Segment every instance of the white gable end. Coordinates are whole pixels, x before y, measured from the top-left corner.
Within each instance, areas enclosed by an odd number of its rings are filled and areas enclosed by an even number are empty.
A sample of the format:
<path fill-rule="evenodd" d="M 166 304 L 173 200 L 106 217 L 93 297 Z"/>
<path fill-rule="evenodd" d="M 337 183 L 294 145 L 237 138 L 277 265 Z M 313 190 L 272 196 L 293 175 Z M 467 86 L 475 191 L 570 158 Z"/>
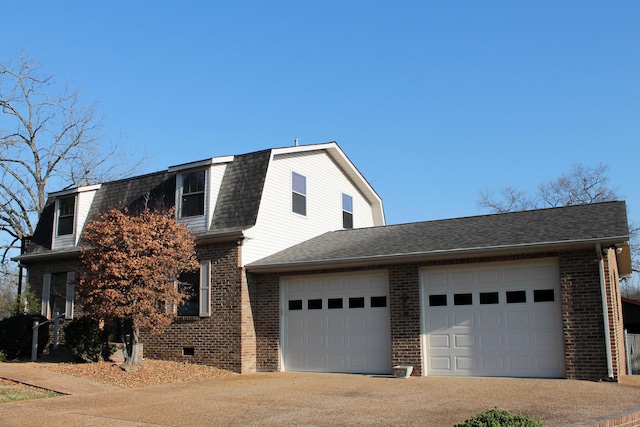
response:
<path fill-rule="evenodd" d="M 246 232 L 243 251 L 243 264 L 246 264 L 326 232 L 343 228 L 343 216 L 342 195 L 347 194 L 353 198 L 353 227 L 368 227 L 376 225 L 372 205 L 363 195 L 342 168 L 338 166 L 326 150 L 316 150 L 303 152 L 293 152 L 274 155 L 268 169 L 256 226 Z M 303 176 L 306 182 L 306 216 L 292 211 L 292 173 Z"/>

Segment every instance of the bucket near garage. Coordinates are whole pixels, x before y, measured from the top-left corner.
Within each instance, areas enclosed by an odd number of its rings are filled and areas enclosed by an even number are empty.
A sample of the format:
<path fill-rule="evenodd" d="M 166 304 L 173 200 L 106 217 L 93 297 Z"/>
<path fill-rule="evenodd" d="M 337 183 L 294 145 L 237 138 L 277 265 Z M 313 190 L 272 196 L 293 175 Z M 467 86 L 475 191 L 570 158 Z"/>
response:
<path fill-rule="evenodd" d="M 397 366 L 393 366 L 392 371 L 393 369 L 393 375 L 397 378 L 407 378 L 411 375 L 413 368 L 413 366 L 405 366 L 395 365 Z"/>

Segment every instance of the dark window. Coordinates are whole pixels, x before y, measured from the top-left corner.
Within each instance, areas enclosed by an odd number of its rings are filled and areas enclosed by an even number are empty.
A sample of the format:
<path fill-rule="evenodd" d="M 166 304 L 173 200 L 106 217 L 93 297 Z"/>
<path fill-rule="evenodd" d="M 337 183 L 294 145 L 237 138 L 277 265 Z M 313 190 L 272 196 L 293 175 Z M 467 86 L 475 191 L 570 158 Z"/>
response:
<path fill-rule="evenodd" d="M 499 302 L 499 293 L 497 292 L 488 292 L 486 293 L 480 293 L 480 304 L 498 304 Z"/>
<path fill-rule="evenodd" d="M 297 310 L 302 310 L 302 300 L 289 300 L 288 303 L 288 309 L 292 311 Z"/>
<path fill-rule="evenodd" d="M 349 298 L 349 308 L 363 308 L 365 305 L 365 298 L 363 297 L 352 297 L 354 298 Z"/>
<path fill-rule="evenodd" d="M 186 356 L 193 356 L 195 355 L 195 351 L 194 347 L 183 347 L 183 355 Z"/>
<path fill-rule="evenodd" d="M 68 235 L 73 233 L 74 225 L 75 201 L 75 196 L 67 197 L 59 200 L 58 205 L 58 235 Z"/>
<path fill-rule="evenodd" d="M 387 307 L 387 297 L 385 296 L 374 296 L 376 297 L 371 297 L 371 307 Z"/>
<path fill-rule="evenodd" d="M 182 205 L 181 216 L 186 217 L 204 215 L 204 209 L 205 177 L 205 171 L 203 170 L 182 174 L 182 180 L 183 184 L 182 189 Z"/>
<path fill-rule="evenodd" d="M 293 172 L 292 175 L 292 211 L 301 215 L 306 215 L 306 177 L 297 173 Z"/>
<path fill-rule="evenodd" d="M 199 271 L 194 271 L 192 272 L 184 273 L 179 276 L 178 283 L 178 291 L 187 297 L 178 305 L 178 315 L 183 316 L 199 316 L 199 284 L 200 276 Z"/>
<path fill-rule="evenodd" d="M 328 301 L 328 308 L 331 309 L 342 309 L 343 307 L 343 299 L 341 298 L 329 298 Z"/>
<path fill-rule="evenodd" d="M 310 299 L 309 301 L 308 299 L 307 305 L 309 310 L 313 310 L 322 309 L 322 299 Z"/>
<path fill-rule="evenodd" d="M 525 303 L 526 301 L 526 291 L 511 291 L 506 293 L 506 297 L 507 303 Z"/>
<path fill-rule="evenodd" d="M 346 194 L 342 194 L 342 198 L 343 220 L 343 228 L 348 229 L 353 228 L 353 201 L 352 197 Z"/>
<path fill-rule="evenodd" d="M 447 297 L 446 293 L 441 295 L 429 295 L 429 306 L 446 306 L 447 304 Z"/>
<path fill-rule="evenodd" d="M 555 300 L 554 294 L 554 290 L 552 289 L 546 289 L 542 290 L 534 290 L 534 302 L 551 302 Z"/>
<path fill-rule="evenodd" d="M 466 293 L 462 294 L 454 294 L 454 305 L 472 305 L 473 301 L 472 300 L 472 294 L 470 293 Z"/>
<path fill-rule="evenodd" d="M 49 302 L 51 315 L 54 316 L 58 314 L 65 313 L 66 301 L 67 275 L 66 271 L 61 273 L 54 273 L 51 275 L 50 296 Z"/>

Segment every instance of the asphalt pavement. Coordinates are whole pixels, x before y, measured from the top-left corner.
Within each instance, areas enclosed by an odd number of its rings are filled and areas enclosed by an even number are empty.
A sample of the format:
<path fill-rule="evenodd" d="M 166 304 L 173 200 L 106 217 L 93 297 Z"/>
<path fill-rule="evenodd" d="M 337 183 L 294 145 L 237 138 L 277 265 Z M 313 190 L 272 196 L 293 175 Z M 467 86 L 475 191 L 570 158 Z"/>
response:
<path fill-rule="evenodd" d="M 542 420 L 546 426 L 589 426 L 640 412 L 640 380 L 635 377 L 623 377 L 621 383 L 535 379 L 489 378 L 414 377 L 403 379 L 384 376 L 298 373 L 265 373 L 241 375 L 217 379 L 175 383 L 134 389 L 122 389 L 71 376 L 43 370 L 37 363 L 0 363 L 0 377 L 63 393 L 58 397 L 0 404 L 0 425 L 7 426 L 279 426 L 285 425 L 308 426 L 412 426 L 450 426 L 483 410 L 497 408 L 534 416 Z"/>

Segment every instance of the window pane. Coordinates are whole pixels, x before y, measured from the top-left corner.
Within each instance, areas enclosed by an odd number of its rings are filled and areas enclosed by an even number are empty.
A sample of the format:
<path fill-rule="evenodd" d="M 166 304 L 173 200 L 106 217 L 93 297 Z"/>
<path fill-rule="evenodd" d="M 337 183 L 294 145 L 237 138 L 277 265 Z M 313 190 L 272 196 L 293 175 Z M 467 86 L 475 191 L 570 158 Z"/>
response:
<path fill-rule="evenodd" d="M 182 203 L 181 216 L 186 217 L 202 215 L 204 214 L 204 200 L 205 178 L 205 170 L 190 172 L 182 175 L 183 182 L 182 195 Z"/>
<path fill-rule="evenodd" d="M 365 305 L 365 298 L 363 297 L 352 297 L 354 298 L 349 298 L 349 308 L 363 308 Z"/>
<path fill-rule="evenodd" d="M 441 295 L 429 295 L 429 306 L 446 306 L 447 304 L 447 297 L 446 293 Z"/>
<path fill-rule="evenodd" d="M 348 229 L 354 228 L 353 227 L 353 214 L 345 211 L 343 211 L 343 228 Z"/>
<path fill-rule="evenodd" d="M 198 271 L 181 274 L 178 280 L 178 290 L 187 297 L 178 305 L 178 315 L 183 316 L 199 316 L 199 271 Z"/>
<path fill-rule="evenodd" d="M 58 224 L 58 235 L 68 235 L 73 233 L 74 216 L 68 216 L 66 217 L 59 217 Z"/>
<path fill-rule="evenodd" d="M 66 272 L 52 274 L 51 279 L 49 302 L 50 305 L 51 315 L 54 316 L 65 312 L 66 300 L 67 274 Z"/>
<path fill-rule="evenodd" d="M 386 307 L 387 305 L 387 297 L 385 296 L 377 296 L 375 297 L 371 297 L 371 307 Z"/>
<path fill-rule="evenodd" d="M 346 194 L 342 194 L 342 206 L 343 210 L 349 212 L 353 213 L 353 201 L 352 197 Z"/>
<path fill-rule="evenodd" d="M 524 291 L 512 291 L 506 293 L 507 299 L 507 303 L 525 303 L 526 301 L 526 292 Z"/>
<path fill-rule="evenodd" d="M 302 310 L 302 300 L 289 300 L 288 305 L 289 310 L 293 311 L 294 310 Z"/>
<path fill-rule="evenodd" d="M 183 177 L 183 194 L 187 194 L 199 192 L 203 192 L 205 188 L 205 173 L 204 169 L 199 171 L 191 172 L 182 175 Z"/>
<path fill-rule="evenodd" d="M 293 191 L 302 195 L 306 195 L 306 177 L 297 173 L 293 172 L 292 175 L 292 189 Z"/>
<path fill-rule="evenodd" d="M 295 213 L 302 215 L 306 215 L 306 196 L 302 195 L 299 194 L 294 192 L 293 194 L 292 192 L 292 211 Z"/>
<path fill-rule="evenodd" d="M 454 305 L 472 305 L 472 294 L 470 293 L 467 293 L 463 294 L 454 294 Z"/>
<path fill-rule="evenodd" d="M 58 202 L 58 235 L 68 235 L 73 233 L 74 222 L 75 200 L 75 196 L 61 199 Z"/>
<path fill-rule="evenodd" d="M 182 217 L 186 217 L 202 215 L 204 214 L 204 193 L 198 193 L 200 194 L 184 195 L 182 201 Z"/>
<path fill-rule="evenodd" d="M 342 309 L 343 307 L 343 299 L 341 298 L 329 298 L 328 301 L 328 308 L 331 309 Z"/>
<path fill-rule="evenodd" d="M 498 304 L 499 302 L 499 293 L 497 292 L 489 292 L 487 293 L 480 293 L 480 304 Z"/>
<path fill-rule="evenodd" d="M 311 299 L 307 301 L 308 309 L 310 310 L 315 310 L 322 309 L 322 299 Z"/>
<path fill-rule="evenodd" d="M 554 295 L 554 290 L 552 289 L 546 289 L 542 290 L 534 290 L 534 302 L 551 302 L 555 300 Z"/>

